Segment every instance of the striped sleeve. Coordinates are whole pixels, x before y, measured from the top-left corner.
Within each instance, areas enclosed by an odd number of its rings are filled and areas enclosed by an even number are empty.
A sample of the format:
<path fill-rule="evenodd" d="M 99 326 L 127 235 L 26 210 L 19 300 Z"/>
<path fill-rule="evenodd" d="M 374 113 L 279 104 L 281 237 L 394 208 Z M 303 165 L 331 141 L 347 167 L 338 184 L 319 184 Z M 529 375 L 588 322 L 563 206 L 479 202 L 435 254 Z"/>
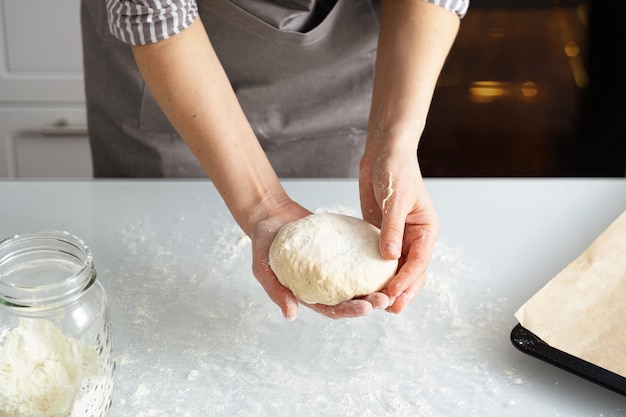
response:
<path fill-rule="evenodd" d="M 469 6 L 470 0 L 423 0 L 428 2 L 439 6 L 458 15 L 461 19 L 465 16 L 468 10 Z"/>
<path fill-rule="evenodd" d="M 180 32 L 191 24 L 197 15 L 197 5 L 196 0 L 105 0 L 107 6 L 109 29 L 114 36 L 124 42 L 133 45 L 141 45 L 153 43 L 166 39 Z"/>

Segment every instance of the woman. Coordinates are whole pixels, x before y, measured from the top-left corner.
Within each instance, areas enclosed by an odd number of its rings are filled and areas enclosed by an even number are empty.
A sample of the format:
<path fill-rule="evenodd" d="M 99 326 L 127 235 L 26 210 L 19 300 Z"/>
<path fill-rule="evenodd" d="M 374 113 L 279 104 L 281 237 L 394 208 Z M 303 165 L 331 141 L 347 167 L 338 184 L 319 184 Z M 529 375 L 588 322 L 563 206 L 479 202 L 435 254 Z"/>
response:
<path fill-rule="evenodd" d="M 269 247 L 279 227 L 311 213 L 289 198 L 279 182 L 279 177 L 341 177 L 358 175 L 363 219 L 381 228 L 381 252 L 385 258 L 401 260 L 398 272 L 385 290 L 333 307 L 318 305 L 308 307 L 333 318 L 362 316 L 379 307 L 398 314 L 422 287 L 438 231 L 437 216 L 422 181 L 417 158 L 417 149 L 436 82 L 469 0 L 290 0 L 84 0 L 82 4 L 85 71 L 89 126 L 95 176 L 209 176 L 242 229 L 253 241 L 253 273 L 288 320 L 297 317 L 298 300 L 278 282 L 268 265 Z"/>

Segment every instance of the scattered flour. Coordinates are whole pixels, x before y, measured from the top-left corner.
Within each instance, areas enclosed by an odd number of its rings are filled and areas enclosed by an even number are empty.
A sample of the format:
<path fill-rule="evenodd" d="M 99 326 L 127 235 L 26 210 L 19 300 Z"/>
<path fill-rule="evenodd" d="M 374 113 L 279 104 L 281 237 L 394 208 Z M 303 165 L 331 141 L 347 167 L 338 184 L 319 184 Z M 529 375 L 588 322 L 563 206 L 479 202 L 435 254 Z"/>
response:
<path fill-rule="evenodd" d="M 151 392 L 150 391 L 144 384 L 141 384 L 136 387 L 135 393 L 134 391 L 133 395 L 133 399 L 138 400 L 142 399 L 144 397 Z"/>
<path fill-rule="evenodd" d="M 57 327 L 47 320 L 22 318 L 19 322 L 19 326 L 6 332 L 0 352 L 0 417 L 66 417 L 85 416 L 83 408 L 75 407 L 81 400 L 81 394 L 85 389 L 85 383 L 100 376 L 98 353 L 94 348 L 86 346 L 71 338 L 66 337 Z"/>
<path fill-rule="evenodd" d="M 478 284 L 482 266 L 472 264 L 460 250 L 440 239 L 432 259 L 428 282 L 411 306 L 399 316 L 378 311 L 366 318 L 332 321 L 301 307 L 297 321 L 287 323 L 252 275 L 250 241 L 229 217 L 219 215 L 206 219 L 207 225 L 180 215 L 171 225 L 145 216 L 131 219 L 116 232 L 119 251 L 113 255 L 114 270 L 100 272 L 102 279 L 110 278 L 109 290 L 117 340 L 116 396 L 116 417 L 183 416 L 193 409 L 193 415 L 214 416 L 326 415 L 343 416 L 463 416 L 504 415 L 517 405 L 515 379 L 526 377 L 499 356 L 499 351 L 507 351 L 511 317 L 506 311 L 507 302 Z M 350 207 L 321 207 L 314 212 L 356 215 Z M 197 229 L 217 231 L 211 235 L 198 237 Z M 473 299 L 473 303 L 462 302 L 460 297 Z"/>
<path fill-rule="evenodd" d="M 199 374 L 199 371 L 195 369 L 193 370 L 191 370 L 188 375 L 187 378 L 188 381 L 194 381 L 198 378 Z"/>

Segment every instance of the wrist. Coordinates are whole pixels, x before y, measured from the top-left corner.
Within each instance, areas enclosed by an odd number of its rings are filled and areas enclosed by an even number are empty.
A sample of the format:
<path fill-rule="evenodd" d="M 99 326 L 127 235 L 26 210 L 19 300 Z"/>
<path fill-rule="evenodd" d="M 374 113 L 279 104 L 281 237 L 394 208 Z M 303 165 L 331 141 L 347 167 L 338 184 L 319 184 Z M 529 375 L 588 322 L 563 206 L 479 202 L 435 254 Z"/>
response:
<path fill-rule="evenodd" d="M 253 200 L 251 200 L 249 205 L 242 217 L 243 219 L 240 225 L 245 233 L 250 237 L 252 237 L 259 224 L 264 221 L 272 217 L 274 213 L 280 212 L 282 208 L 287 206 L 292 203 L 291 199 L 280 186 L 280 189 L 268 190 L 263 194 L 258 196 Z"/>
<path fill-rule="evenodd" d="M 367 137 L 363 160 L 372 162 L 377 160 L 404 157 L 408 155 L 417 155 L 417 151 L 422 128 L 418 126 L 384 128 L 380 126 L 369 127 Z"/>

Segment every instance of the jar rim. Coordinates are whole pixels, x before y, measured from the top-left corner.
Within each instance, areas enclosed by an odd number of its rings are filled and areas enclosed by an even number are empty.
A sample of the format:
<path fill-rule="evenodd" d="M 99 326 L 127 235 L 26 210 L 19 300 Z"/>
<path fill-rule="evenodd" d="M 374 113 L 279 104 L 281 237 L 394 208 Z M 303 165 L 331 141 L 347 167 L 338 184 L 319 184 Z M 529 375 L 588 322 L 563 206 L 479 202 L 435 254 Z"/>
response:
<path fill-rule="evenodd" d="M 12 307 L 45 307 L 55 303 L 67 301 L 88 288 L 95 280 L 95 271 L 93 267 L 93 256 L 91 250 L 81 238 L 67 231 L 50 229 L 41 229 L 17 234 L 0 241 L 0 305 Z M 65 261 L 72 264 L 72 268 L 65 276 L 54 277 L 47 282 L 43 281 L 34 283 L 20 282 L 21 277 L 16 277 L 22 269 L 28 270 L 27 262 L 33 261 L 32 257 L 45 261 L 47 256 L 50 263 Z"/>

